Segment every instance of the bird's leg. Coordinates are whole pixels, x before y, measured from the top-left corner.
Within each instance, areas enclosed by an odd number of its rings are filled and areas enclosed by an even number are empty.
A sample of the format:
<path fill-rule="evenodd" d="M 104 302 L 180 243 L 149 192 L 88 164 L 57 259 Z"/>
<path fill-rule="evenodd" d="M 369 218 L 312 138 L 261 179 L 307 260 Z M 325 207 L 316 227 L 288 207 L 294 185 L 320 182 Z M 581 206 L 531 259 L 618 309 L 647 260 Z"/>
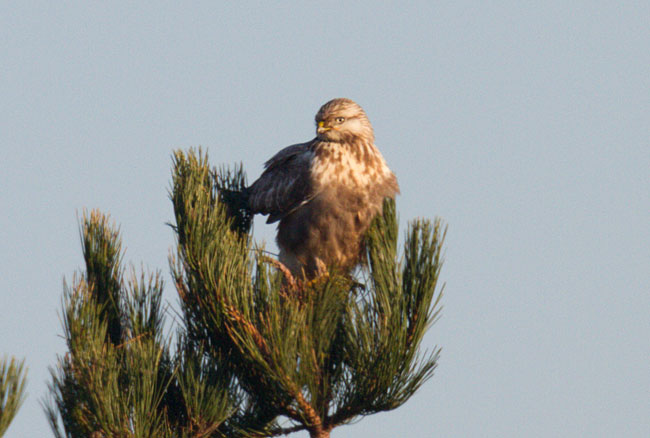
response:
<path fill-rule="evenodd" d="M 327 267 L 323 261 L 318 257 L 313 258 L 313 266 L 305 276 L 304 289 L 315 287 L 318 283 L 324 283 L 328 280 L 330 275 Z"/>
<path fill-rule="evenodd" d="M 315 276 L 316 278 L 321 277 L 326 275 L 330 275 L 326 265 L 325 264 L 319 257 L 316 257 L 315 260 L 316 269 L 315 270 Z"/>

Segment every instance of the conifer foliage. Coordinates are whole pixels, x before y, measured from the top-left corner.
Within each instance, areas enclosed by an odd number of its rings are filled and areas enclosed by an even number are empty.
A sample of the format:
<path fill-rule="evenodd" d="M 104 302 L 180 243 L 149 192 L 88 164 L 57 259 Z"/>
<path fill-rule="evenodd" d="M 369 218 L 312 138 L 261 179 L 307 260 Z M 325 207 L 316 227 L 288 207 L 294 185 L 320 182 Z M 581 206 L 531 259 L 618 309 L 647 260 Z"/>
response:
<path fill-rule="evenodd" d="M 14 358 L 3 358 L 0 362 L 0 438 L 4 435 L 24 400 L 25 395 L 26 371 L 24 368 L 24 362 L 18 361 Z"/>
<path fill-rule="evenodd" d="M 177 246 L 170 259 L 172 277 L 180 299 L 180 322 L 172 335 L 165 335 L 165 312 L 161 302 L 163 283 L 160 275 L 124 274 L 119 233 L 106 217 L 95 211 L 84 216 L 81 228 L 86 271 L 64 289 L 63 320 L 68 351 L 52 371 L 51 394 L 46 410 L 56 437 L 262 437 L 284 435 L 304 429 L 313 437 L 328 437 L 332 429 L 366 415 L 397 408 L 407 401 L 434 372 L 440 351 L 420 352 L 422 337 L 438 316 L 441 293 L 437 287 L 444 231 L 440 221 L 415 220 L 409 225 L 401 258 L 397 253 L 398 228 L 394 201 L 385 201 L 383 214 L 374 221 L 365 238 L 366 262 L 355 277 L 332 269 L 329 274 L 308 282 L 293 278 L 283 266 L 255 245 L 249 232 L 250 218 L 241 214 L 242 210 L 228 203 L 228 194 L 246 186 L 243 168 L 211 170 L 205 153 L 192 150 L 174 153 L 171 191 Z"/>

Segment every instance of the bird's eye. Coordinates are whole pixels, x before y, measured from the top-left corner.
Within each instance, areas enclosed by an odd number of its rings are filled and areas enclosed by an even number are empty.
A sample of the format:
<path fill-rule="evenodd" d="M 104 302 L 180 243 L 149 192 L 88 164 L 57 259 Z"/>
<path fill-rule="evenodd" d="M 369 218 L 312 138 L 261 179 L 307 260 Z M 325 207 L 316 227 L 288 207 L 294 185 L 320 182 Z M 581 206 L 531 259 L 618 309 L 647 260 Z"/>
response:
<path fill-rule="evenodd" d="M 343 117 L 338 117 L 335 119 L 336 123 L 340 124 L 344 122 L 345 122 L 345 118 Z"/>

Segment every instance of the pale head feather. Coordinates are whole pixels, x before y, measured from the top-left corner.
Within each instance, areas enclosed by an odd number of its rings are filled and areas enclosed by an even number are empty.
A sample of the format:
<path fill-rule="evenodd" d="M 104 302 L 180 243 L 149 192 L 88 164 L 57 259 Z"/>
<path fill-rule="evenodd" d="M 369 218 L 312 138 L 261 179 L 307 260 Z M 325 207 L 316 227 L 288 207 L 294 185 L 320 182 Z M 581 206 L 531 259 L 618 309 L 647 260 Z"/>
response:
<path fill-rule="evenodd" d="M 315 116 L 315 120 L 317 127 L 317 136 L 319 140 L 331 142 L 352 142 L 361 141 L 370 144 L 374 144 L 374 135 L 372 127 L 363 109 L 352 100 L 344 98 L 338 98 L 330 101 L 323 105 Z"/>

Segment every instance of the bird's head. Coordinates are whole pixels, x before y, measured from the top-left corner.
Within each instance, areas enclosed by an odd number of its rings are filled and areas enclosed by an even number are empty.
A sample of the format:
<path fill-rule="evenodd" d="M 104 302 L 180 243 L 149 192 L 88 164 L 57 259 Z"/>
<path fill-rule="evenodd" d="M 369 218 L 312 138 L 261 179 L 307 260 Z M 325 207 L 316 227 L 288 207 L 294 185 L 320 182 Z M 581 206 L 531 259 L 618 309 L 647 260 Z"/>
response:
<path fill-rule="evenodd" d="M 374 136 L 372 127 L 363 109 L 357 104 L 350 99 L 338 98 L 330 101 L 323 105 L 315 116 L 317 136 L 322 141 L 351 143 L 359 140 L 374 143 Z"/>

